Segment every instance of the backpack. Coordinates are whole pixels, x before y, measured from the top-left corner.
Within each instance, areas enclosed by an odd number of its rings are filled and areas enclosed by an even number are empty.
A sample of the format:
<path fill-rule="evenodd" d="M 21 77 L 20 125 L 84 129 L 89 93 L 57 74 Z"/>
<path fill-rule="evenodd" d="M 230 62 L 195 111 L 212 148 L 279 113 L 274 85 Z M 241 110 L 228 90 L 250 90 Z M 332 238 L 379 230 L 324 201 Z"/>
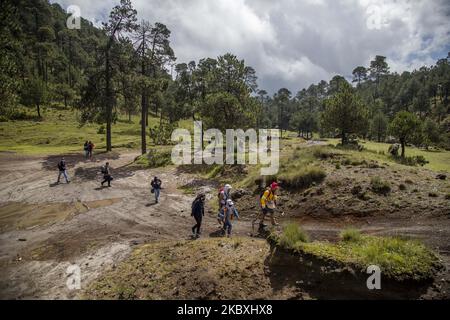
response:
<path fill-rule="evenodd" d="M 264 190 L 260 193 L 260 197 L 259 197 L 261 201 L 261 198 L 264 196 L 265 192 L 269 189 L 262 189 Z M 269 190 L 269 196 L 270 194 L 270 193 L 273 191 Z"/>
<path fill-rule="evenodd" d="M 101 167 L 101 172 L 102 174 L 106 174 L 107 172 L 106 167 L 104 166 Z"/>
<path fill-rule="evenodd" d="M 57 166 L 60 171 L 64 170 L 63 169 L 63 165 L 61 160 L 60 163 L 59 161 Z"/>

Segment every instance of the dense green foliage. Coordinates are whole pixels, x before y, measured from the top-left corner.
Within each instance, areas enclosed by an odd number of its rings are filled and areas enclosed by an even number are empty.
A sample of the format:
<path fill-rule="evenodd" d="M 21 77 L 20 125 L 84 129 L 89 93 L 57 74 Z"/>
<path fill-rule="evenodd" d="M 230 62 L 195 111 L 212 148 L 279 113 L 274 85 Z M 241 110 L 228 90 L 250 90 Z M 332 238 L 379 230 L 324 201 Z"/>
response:
<path fill-rule="evenodd" d="M 163 23 L 137 22 L 137 13 L 130 0 L 122 0 L 111 11 L 102 28 L 95 27 L 85 19 L 81 19 L 81 29 L 68 29 L 65 22 L 69 16 L 58 4 L 50 4 L 47 0 L 19 1 L 6 0 L 0 3 L 0 117 L 3 122 L 9 119 L 38 119 L 46 116 L 41 107 L 75 108 L 80 111 L 78 120 L 81 124 L 92 123 L 105 124 L 106 149 L 111 150 L 111 126 L 116 123 L 119 113 L 126 113 L 130 122 L 133 115 L 140 114 L 142 153 L 146 153 L 148 135 L 153 141 L 161 139 L 148 126 L 149 113 L 160 119 L 159 129 L 169 124 L 173 126 L 181 119 L 203 120 L 205 128 L 280 128 L 282 137 L 285 131 L 292 130 L 308 140 L 317 131 L 324 137 L 341 138 L 343 145 L 354 137 L 370 138 L 379 142 L 395 140 L 401 143 L 398 121 L 390 124 L 399 112 L 408 112 L 416 117 L 414 137 L 407 136 L 404 142 L 424 147 L 435 146 L 450 148 L 449 92 L 450 88 L 450 56 L 439 60 L 435 65 L 400 74 L 391 72 L 384 56 L 376 56 L 368 67 L 358 66 L 353 71 L 353 87 L 344 77 L 337 75 L 328 81 L 323 80 L 294 94 L 284 87 L 271 96 L 265 90 L 258 88 L 255 70 L 233 54 L 227 53 L 216 58 L 205 58 L 187 63 L 175 63 L 176 57 L 170 45 L 171 32 Z M 23 105 L 35 111 L 35 115 L 23 111 Z"/>

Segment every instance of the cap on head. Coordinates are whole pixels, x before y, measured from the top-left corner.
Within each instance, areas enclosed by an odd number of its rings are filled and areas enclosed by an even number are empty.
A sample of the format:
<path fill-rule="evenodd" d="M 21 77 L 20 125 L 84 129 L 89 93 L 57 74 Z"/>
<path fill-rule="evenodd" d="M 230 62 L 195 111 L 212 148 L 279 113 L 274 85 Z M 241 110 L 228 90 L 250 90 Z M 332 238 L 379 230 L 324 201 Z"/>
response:
<path fill-rule="evenodd" d="M 277 182 L 272 182 L 272 184 L 270 186 L 271 189 L 274 190 L 278 189 L 279 186 Z"/>
<path fill-rule="evenodd" d="M 233 206 L 234 204 L 232 200 L 230 198 L 229 200 L 228 198 L 227 203 L 229 206 Z"/>
<path fill-rule="evenodd" d="M 224 187 L 224 189 L 232 189 L 232 186 L 230 184 L 226 184 Z"/>

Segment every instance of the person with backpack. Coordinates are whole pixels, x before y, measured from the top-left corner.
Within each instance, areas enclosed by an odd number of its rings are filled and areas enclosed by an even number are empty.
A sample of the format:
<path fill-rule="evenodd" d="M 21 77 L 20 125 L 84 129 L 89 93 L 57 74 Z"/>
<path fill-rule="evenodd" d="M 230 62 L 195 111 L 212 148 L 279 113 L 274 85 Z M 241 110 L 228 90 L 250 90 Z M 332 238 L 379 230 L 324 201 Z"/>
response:
<path fill-rule="evenodd" d="M 85 155 L 86 160 L 89 156 L 89 153 L 88 148 L 89 142 L 87 141 L 85 141 L 83 148 Z"/>
<path fill-rule="evenodd" d="M 219 228 L 223 228 L 224 214 L 224 208 L 228 199 L 231 199 L 231 194 L 232 186 L 229 184 L 225 184 L 224 187 L 219 188 L 218 197 L 218 204 L 219 208 L 218 217 L 217 219 L 219 223 Z"/>
<path fill-rule="evenodd" d="M 193 237 L 197 238 L 200 236 L 201 232 L 200 227 L 201 229 L 202 220 L 204 213 L 205 194 L 204 193 L 200 193 L 195 199 L 192 204 L 192 209 L 191 216 L 193 216 L 195 220 L 196 224 L 192 227 L 192 231 Z"/>
<path fill-rule="evenodd" d="M 153 180 L 151 181 L 152 193 L 154 193 L 155 197 L 155 203 L 159 203 L 160 193 L 162 181 L 157 177 L 155 176 Z"/>
<path fill-rule="evenodd" d="M 266 225 L 264 225 L 265 216 L 270 215 L 272 225 L 275 226 L 279 224 L 275 221 L 274 213 L 276 208 L 277 198 L 276 192 L 279 186 L 277 182 L 272 182 L 270 186 L 264 190 L 260 198 L 261 211 L 259 229 L 263 229 Z"/>
<path fill-rule="evenodd" d="M 91 160 L 93 154 L 93 150 L 95 146 L 90 140 L 88 143 L 88 156 Z"/>
<path fill-rule="evenodd" d="M 111 182 L 113 179 L 112 175 L 111 174 L 111 169 L 109 163 L 110 162 L 106 162 L 105 167 L 104 165 L 101 169 L 101 172 L 103 175 L 104 180 L 101 182 L 102 188 L 106 182 L 108 183 L 108 187 L 111 187 Z"/>
<path fill-rule="evenodd" d="M 223 233 L 227 235 L 227 237 L 231 237 L 232 225 L 232 220 L 235 218 L 239 219 L 239 215 L 237 210 L 234 205 L 233 201 L 230 199 L 228 199 L 224 208 L 223 213 L 224 211 L 223 226 Z"/>
<path fill-rule="evenodd" d="M 70 183 L 70 181 L 67 173 L 67 169 L 65 159 L 66 158 L 62 157 L 57 166 L 59 171 L 57 182 L 58 185 L 60 182 L 61 175 L 63 175 L 66 181 L 66 183 Z"/>

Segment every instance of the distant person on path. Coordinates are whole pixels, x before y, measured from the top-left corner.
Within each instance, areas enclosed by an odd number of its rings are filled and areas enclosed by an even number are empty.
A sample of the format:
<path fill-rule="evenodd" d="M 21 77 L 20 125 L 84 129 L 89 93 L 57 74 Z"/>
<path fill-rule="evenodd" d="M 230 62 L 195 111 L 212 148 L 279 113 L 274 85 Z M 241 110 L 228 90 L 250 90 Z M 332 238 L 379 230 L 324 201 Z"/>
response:
<path fill-rule="evenodd" d="M 218 201 L 219 209 L 218 216 L 219 228 L 223 228 L 224 213 L 224 209 L 226 205 L 227 200 L 232 198 L 231 197 L 231 193 L 232 187 L 230 184 L 225 184 L 225 186 L 219 189 L 218 197 Z"/>
<path fill-rule="evenodd" d="M 93 154 L 93 150 L 95 146 L 90 140 L 88 143 L 88 156 L 91 160 Z"/>
<path fill-rule="evenodd" d="M 59 161 L 58 166 L 59 171 L 57 183 L 59 184 L 60 183 L 60 179 L 61 175 L 63 175 L 66 181 L 66 183 L 70 183 L 69 176 L 68 178 L 66 163 L 64 157 Z"/>
<path fill-rule="evenodd" d="M 265 216 L 270 215 L 272 225 L 274 226 L 278 225 L 275 220 L 274 213 L 276 208 L 277 198 L 276 192 L 279 186 L 276 182 L 272 182 L 272 184 L 265 190 L 260 199 L 261 211 L 259 229 L 263 229 L 266 225 L 264 225 Z"/>
<path fill-rule="evenodd" d="M 155 203 L 159 203 L 160 193 L 162 181 L 157 177 L 155 176 L 151 183 L 152 190 L 152 194 L 153 192 L 155 196 Z"/>
<path fill-rule="evenodd" d="M 231 236 L 232 228 L 232 221 L 234 218 L 239 219 L 239 215 L 237 210 L 236 209 L 232 200 L 228 199 L 224 208 L 223 230 L 224 234 L 226 234 L 228 238 L 229 237 Z"/>
<path fill-rule="evenodd" d="M 113 179 L 112 175 L 111 174 L 111 169 L 109 163 L 110 162 L 106 162 L 105 166 L 102 167 L 101 172 L 103 175 L 104 180 L 101 182 L 102 188 L 104 185 L 104 183 L 108 182 L 108 187 L 111 187 L 111 182 Z"/>
<path fill-rule="evenodd" d="M 85 141 L 83 148 L 83 149 L 85 153 L 85 158 L 87 159 L 89 156 L 89 152 L 88 148 L 89 142 L 87 141 Z"/>
<path fill-rule="evenodd" d="M 204 193 L 200 193 L 195 199 L 192 204 L 192 209 L 191 216 L 193 216 L 195 220 L 196 224 L 192 227 L 192 231 L 193 237 L 199 238 L 197 237 L 199 237 L 201 233 L 201 229 L 202 219 L 204 215 L 204 211 L 205 195 Z"/>

